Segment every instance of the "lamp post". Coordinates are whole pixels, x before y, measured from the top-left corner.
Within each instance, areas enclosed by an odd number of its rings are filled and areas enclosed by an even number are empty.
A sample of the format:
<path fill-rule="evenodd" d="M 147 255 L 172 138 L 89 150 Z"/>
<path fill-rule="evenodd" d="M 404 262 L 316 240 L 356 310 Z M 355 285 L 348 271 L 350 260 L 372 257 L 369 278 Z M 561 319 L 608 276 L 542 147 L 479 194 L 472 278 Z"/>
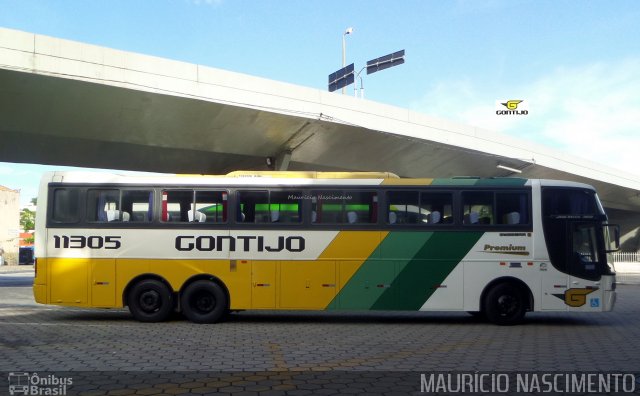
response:
<path fill-rule="evenodd" d="M 346 35 L 352 34 L 354 30 L 354 28 L 352 27 L 348 27 L 344 32 L 342 36 L 342 67 L 344 68 L 346 65 Z M 346 87 L 342 87 L 342 93 L 343 95 L 346 91 Z"/>
<path fill-rule="evenodd" d="M 360 98 L 364 98 L 364 93 L 363 80 L 361 76 L 360 77 L 361 72 L 365 70 L 366 66 L 362 68 L 361 68 L 359 72 L 355 75 L 354 94 L 354 95 L 357 99 L 358 95 L 357 82 L 359 78 L 360 81 Z"/>
<path fill-rule="evenodd" d="M 355 63 L 346 65 L 346 35 L 353 33 L 354 27 L 349 27 L 343 32 L 342 39 L 342 68 L 328 75 L 328 88 L 329 92 L 334 92 L 342 88 L 342 94 L 345 94 L 347 85 L 355 83 L 354 90 L 354 96 L 358 98 L 357 80 L 360 79 L 360 97 L 364 99 L 364 91 L 363 80 L 360 74 L 366 69 L 368 75 L 392 67 L 405 63 L 405 50 L 400 50 L 378 58 L 373 59 L 367 62 L 366 66 L 360 69 L 357 74 L 354 74 Z"/>

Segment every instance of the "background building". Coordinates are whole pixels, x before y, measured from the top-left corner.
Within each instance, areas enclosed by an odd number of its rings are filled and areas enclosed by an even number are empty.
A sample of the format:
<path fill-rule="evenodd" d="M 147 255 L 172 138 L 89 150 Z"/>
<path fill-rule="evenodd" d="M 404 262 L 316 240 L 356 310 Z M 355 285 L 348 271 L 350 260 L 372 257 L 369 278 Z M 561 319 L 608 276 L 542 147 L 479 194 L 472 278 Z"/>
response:
<path fill-rule="evenodd" d="M 4 256 L 5 264 L 12 265 L 18 264 L 20 217 L 19 199 L 20 191 L 10 189 L 0 185 L 0 246 L 4 251 Z"/>

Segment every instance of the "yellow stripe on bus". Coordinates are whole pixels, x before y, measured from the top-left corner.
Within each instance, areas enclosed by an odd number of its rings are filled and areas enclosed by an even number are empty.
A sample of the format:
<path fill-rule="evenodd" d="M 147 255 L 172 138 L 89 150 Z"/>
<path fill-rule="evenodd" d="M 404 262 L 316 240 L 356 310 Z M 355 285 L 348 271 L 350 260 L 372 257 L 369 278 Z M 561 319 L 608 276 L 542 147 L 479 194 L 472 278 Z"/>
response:
<path fill-rule="evenodd" d="M 375 249 L 379 246 L 380 242 L 385 239 L 389 231 L 340 231 L 330 244 L 319 256 L 318 260 L 365 260 L 371 256 Z"/>
<path fill-rule="evenodd" d="M 398 185 L 415 186 L 419 186 L 432 185 L 434 178 L 423 178 L 407 179 L 400 178 L 396 179 L 385 179 L 380 185 Z"/>
<path fill-rule="evenodd" d="M 45 258 L 39 259 L 37 283 L 43 286 L 36 289 L 36 300 L 41 303 L 91 307 L 123 307 L 123 290 L 138 276 L 151 275 L 163 278 L 174 291 L 179 291 L 191 277 L 202 274 L 215 275 L 229 291 L 231 309 L 325 309 L 367 259 L 375 257 L 377 248 L 387 235 L 388 231 L 341 231 L 316 260 L 201 260 L 185 259 Z"/>

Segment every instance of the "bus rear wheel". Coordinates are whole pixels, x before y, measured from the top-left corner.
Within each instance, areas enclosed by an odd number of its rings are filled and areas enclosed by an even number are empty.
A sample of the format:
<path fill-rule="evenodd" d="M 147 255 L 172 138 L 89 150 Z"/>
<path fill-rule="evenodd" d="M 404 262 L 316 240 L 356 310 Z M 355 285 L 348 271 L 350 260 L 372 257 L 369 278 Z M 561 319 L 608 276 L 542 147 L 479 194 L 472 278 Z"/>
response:
<path fill-rule="evenodd" d="M 489 290 L 484 301 L 484 313 L 489 321 L 498 325 L 513 325 L 521 322 L 526 312 L 525 293 L 516 285 L 509 283 L 500 283 Z"/>
<path fill-rule="evenodd" d="M 166 320 L 173 310 L 173 298 L 172 293 L 168 286 L 158 280 L 152 279 L 147 279 L 137 283 L 132 287 L 127 296 L 127 301 L 130 312 L 138 321 L 147 322 L 158 322 Z"/>
<path fill-rule="evenodd" d="M 206 280 L 199 280 L 189 284 L 182 294 L 180 302 L 182 311 L 185 317 L 191 321 L 197 323 L 215 323 L 221 320 L 227 311 L 228 305 L 227 297 L 225 292 L 220 285 L 214 282 Z"/>

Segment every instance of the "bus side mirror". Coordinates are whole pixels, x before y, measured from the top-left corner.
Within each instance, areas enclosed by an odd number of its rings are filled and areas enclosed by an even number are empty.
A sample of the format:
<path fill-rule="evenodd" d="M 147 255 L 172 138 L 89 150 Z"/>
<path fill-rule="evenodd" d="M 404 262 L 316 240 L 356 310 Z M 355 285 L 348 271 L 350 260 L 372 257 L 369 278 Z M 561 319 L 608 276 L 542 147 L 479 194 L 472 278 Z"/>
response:
<path fill-rule="evenodd" d="M 617 252 L 620 248 L 620 226 L 616 224 L 604 224 L 605 231 L 605 235 L 607 236 L 606 240 L 608 245 L 606 248 L 607 253 Z"/>

